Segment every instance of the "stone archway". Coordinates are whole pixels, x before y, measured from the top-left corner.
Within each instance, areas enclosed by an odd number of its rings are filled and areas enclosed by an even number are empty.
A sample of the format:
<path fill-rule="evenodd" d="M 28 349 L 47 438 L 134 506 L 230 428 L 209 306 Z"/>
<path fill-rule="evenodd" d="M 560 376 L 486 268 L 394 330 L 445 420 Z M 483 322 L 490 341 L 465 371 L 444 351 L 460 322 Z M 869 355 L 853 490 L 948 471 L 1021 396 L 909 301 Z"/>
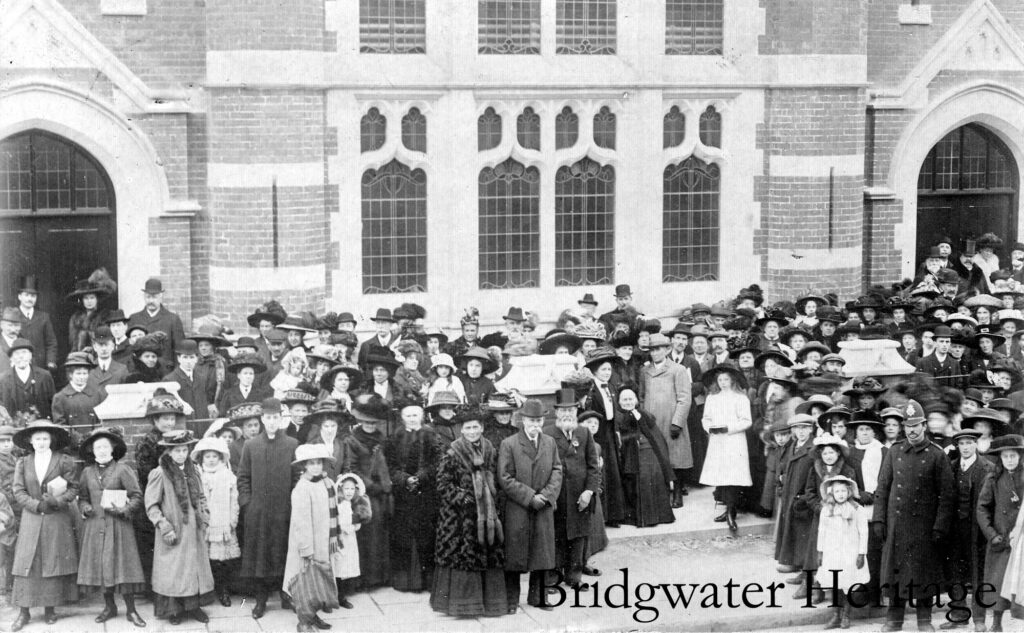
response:
<path fill-rule="evenodd" d="M 902 204 L 902 221 L 896 227 L 893 247 L 900 255 L 902 276 L 913 278 L 916 261 L 917 218 L 918 206 L 917 188 L 921 167 L 932 148 L 944 137 L 956 128 L 972 123 L 981 124 L 1006 146 L 1018 166 L 1024 163 L 1024 94 L 1005 85 L 984 81 L 980 81 L 946 92 L 921 111 L 904 130 L 893 154 L 889 176 L 896 200 Z M 1021 214 L 1014 209 L 1018 224 L 1015 231 L 1020 236 L 1024 231 L 1019 224 L 1022 220 Z M 1018 170 L 1018 182 L 1013 186 L 1020 192 L 1020 170 Z"/>

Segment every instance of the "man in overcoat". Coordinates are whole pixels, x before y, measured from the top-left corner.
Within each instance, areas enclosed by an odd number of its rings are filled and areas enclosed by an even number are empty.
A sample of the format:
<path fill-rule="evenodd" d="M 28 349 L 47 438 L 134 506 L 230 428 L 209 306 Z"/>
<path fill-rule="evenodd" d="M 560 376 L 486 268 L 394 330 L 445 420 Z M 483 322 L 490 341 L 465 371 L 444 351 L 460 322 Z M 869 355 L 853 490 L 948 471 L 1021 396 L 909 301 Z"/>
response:
<path fill-rule="evenodd" d="M 18 338 L 8 351 L 12 368 L 0 376 L 0 403 L 13 417 L 33 411 L 38 419 L 50 419 L 52 399 L 56 393 L 53 379 L 49 372 L 33 364 L 33 344 L 24 338 Z"/>
<path fill-rule="evenodd" d="M 987 542 L 978 523 L 975 511 L 984 480 L 995 468 L 991 462 L 977 453 L 977 439 L 981 436 L 981 432 L 972 428 L 964 428 L 953 436 L 952 440 L 958 451 L 958 456 L 953 462 L 954 481 L 956 496 L 955 518 L 952 523 L 945 560 L 945 579 L 953 585 L 950 589 L 950 606 L 959 608 L 950 610 L 949 621 L 966 626 L 971 617 L 984 628 L 986 608 L 978 603 L 977 589 L 983 581 L 985 557 Z M 965 608 L 966 598 L 970 593 L 973 597 L 970 615 Z"/>
<path fill-rule="evenodd" d="M 89 379 L 90 384 L 106 393 L 106 386 L 122 384 L 129 374 L 127 366 L 113 359 L 113 353 L 116 346 L 109 325 L 99 325 L 92 334 L 92 346 L 96 354 L 96 366 L 90 370 Z"/>
<path fill-rule="evenodd" d="M 129 317 L 128 327 L 139 325 L 145 328 L 147 332 L 151 334 L 157 331 L 165 332 L 167 337 L 160 355 L 161 361 L 168 371 L 174 367 L 175 360 L 174 351 L 185 338 L 183 325 L 179 316 L 165 307 L 162 302 L 164 291 L 161 280 L 156 278 L 151 278 L 146 281 L 143 291 L 145 299 L 145 307 Z"/>
<path fill-rule="evenodd" d="M 530 572 L 527 604 L 546 610 L 552 609 L 546 602 L 545 572 L 556 567 L 554 513 L 563 479 L 562 466 L 554 439 L 542 432 L 545 413 L 542 403 L 535 399 L 528 399 L 521 410 L 522 431 L 504 440 L 499 448 L 498 475 L 500 485 L 506 494 L 504 514 L 506 588 L 510 608 L 518 604 L 520 596 L 520 574 Z"/>
<path fill-rule="evenodd" d="M 912 599 L 917 614 L 918 630 L 931 630 L 931 611 L 934 598 L 942 591 L 945 544 L 956 510 L 956 495 L 954 479 L 949 459 L 941 448 L 929 441 L 924 411 L 916 401 L 909 401 L 905 407 L 907 416 L 903 423 L 906 439 L 893 445 L 883 459 L 876 488 L 871 528 L 876 536 L 884 539 L 881 573 L 882 588 L 890 592 L 890 602 L 883 631 L 898 631 L 902 629 L 907 600 Z"/>
<path fill-rule="evenodd" d="M 933 335 L 935 349 L 929 354 L 919 359 L 916 365 L 917 371 L 934 377 L 937 384 L 946 386 L 957 387 L 959 383 L 959 375 L 965 372 L 960 362 L 949 353 L 953 334 L 951 328 L 943 325 L 935 328 Z"/>
<path fill-rule="evenodd" d="M 554 438 L 563 470 L 563 480 L 554 514 L 556 557 L 565 583 L 572 588 L 579 587 L 586 562 L 589 538 L 593 530 L 600 527 L 592 525 L 601 478 L 596 441 L 588 430 L 577 423 L 577 402 L 572 388 L 556 391 L 556 427 L 549 427 L 545 432 Z"/>
<path fill-rule="evenodd" d="M 812 518 L 805 512 L 798 512 L 795 506 L 804 491 L 801 487 L 814 463 L 811 435 L 815 422 L 810 414 L 795 414 L 789 418 L 786 424 L 791 433 L 791 438 L 785 446 L 779 459 L 778 474 L 781 492 L 777 503 L 778 523 L 776 538 L 775 557 L 781 573 L 793 573 L 803 569 L 807 550 L 806 545 L 811 534 Z M 798 583 L 804 579 L 799 575 L 791 579 Z"/>
<path fill-rule="evenodd" d="M 694 466 L 687 421 L 691 403 L 691 384 L 689 372 L 681 366 L 666 360 L 671 341 L 661 333 L 651 334 L 649 346 L 650 362 L 641 369 L 640 396 L 644 410 L 653 417 L 659 430 L 665 435 L 668 444 L 670 460 L 676 479 L 672 500 L 672 507 L 681 507 L 686 471 Z"/>
<path fill-rule="evenodd" d="M 372 380 L 372 368 L 366 364 L 370 356 L 390 358 L 394 359 L 394 352 L 392 346 L 399 338 L 398 334 L 393 333 L 391 329 L 395 322 L 390 310 L 385 308 L 379 308 L 372 320 L 377 331 L 374 336 L 363 341 L 360 345 L 357 358 L 359 367 L 364 371 L 367 380 Z"/>
<path fill-rule="evenodd" d="M 33 361 L 36 366 L 52 372 L 57 369 L 58 342 L 49 315 L 45 312 L 36 308 L 36 304 L 38 297 L 38 284 L 35 276 L 26 276 L 21 281 L 18 297 L 20 311 L 22 316 L 21 337 L 30 341 L 33 346 Z"/>
<path fill-rule="evenodd" d="M 175 350 L 177 362 L 175 369 L 162 378 L 166 382 L 176 382 L 179 386 L 178 395 L 191 406 L 193 411 L 189 418 L 197 418 L 216 417 L 217 408 L 214 402 L 217 386 L 216 382 L 215 367 L 207 364 L 200 366 L 198 362 L 198 343 L 190 338 L 179 342 Z"/>
<path fill-rule="evenodd" d="M 262 402 L 264 432 L 244 443 L 237 479 L 240 511 L 244 517 L 245 532 L 239 576 L 251 582 L 257 600 L 251 614 L 256 619 L 264 617 L 269 591 L 281 589 L 288 548 L 291 490 L 297 479 L 291 465 L 298 442 L 285 433 L 281 405 L 277 399 L 269 398 Z M 281 595 L 282 609 L 291 608 L 291 602 L 282 590 Z"/>

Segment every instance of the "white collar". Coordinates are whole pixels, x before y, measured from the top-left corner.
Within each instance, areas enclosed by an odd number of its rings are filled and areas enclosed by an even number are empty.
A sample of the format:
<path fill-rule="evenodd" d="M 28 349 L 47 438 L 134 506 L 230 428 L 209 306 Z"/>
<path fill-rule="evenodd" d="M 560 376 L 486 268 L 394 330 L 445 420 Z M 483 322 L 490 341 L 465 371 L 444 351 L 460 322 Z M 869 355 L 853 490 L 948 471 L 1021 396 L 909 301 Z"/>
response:
<path fill-rule="evenodd" d="M 969 460 L 961 457 L 960 461 L 961 469 L 966 470 L 970 468 L 978 459 L 977 453 L 975 453 Z"/>

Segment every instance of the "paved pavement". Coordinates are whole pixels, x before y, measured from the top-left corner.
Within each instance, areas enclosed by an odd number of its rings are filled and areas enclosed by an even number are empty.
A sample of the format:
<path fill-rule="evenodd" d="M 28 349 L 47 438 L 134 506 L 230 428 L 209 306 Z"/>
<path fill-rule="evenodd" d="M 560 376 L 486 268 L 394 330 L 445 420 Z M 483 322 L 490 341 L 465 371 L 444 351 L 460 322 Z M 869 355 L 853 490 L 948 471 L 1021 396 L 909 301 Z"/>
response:
<path fill-rule="evenodd" d="M 352 596 L 353 610 L 338 609 L 323 618 L 339 631 L 443 631 L 447 633 L 526 631 L 617 631 L 626 630 L 685 631 L 790 630 L 799 626 L 810 626 L 804 630 L 818 630 L 831 614 L 824 608 L 807 609 L 790 597 L 795 588 L 788 584 L 774 591 L 775 602 L 764 588 L 785 579 L 775 571 L 769 521 L 741 515 L 739 536 L 733 537 L 711 518 L 717 513 L 709 488 L 691 493 L 684 508 L 676 511 L 677 523 L 649 529 L 621 528 L 610 530 L 611 544 L 591 561 L 604 572 L 595 581 L 596 591 L 581 592 L 578 607 L 574 596 L 549 613 L 524 605 L 516 614 L 497 618 L 450 618 L 431 611 L 427 594 L 405 594 L 387 588 Z M 295 614 L 280 610 L 279 603 L 272 601 L 265 617 L 257 622 L 250 617 L 251 601 L 237 598 L 231 609 L 213 605 L 206 610 L 212 620 L 205 626 L 188 619 L 177 627 L 153 618 L 150 603 L 140 603 L 140 612 L 149 624 L 144 631 L 204 632 L 295 631 Z M 100 626 L 92 620 L 102 607 L 100 598 L 94 597 L 80 604 L 57 608 L 61 619 L 52 628 L 42 623 L 40 612 L 25 629 L 26 633 L 47 631 L 136 632 L 135 628 L 121 616 Z M 0 609 L 0 628 L 7 631 L 17 612 L 13 608 Z M 685 597 L 693 597 L 685 608 L 677 594 L 676 584 Z M 870 621 L 876 631 L 881 625 L 880 617 Z M 624 597 L 628 599 L 628 607 L 622 607 Z M 628 574 L 628 591 L 623 584 Z M 858 630 L 868 630 L 858 622 Z"/>

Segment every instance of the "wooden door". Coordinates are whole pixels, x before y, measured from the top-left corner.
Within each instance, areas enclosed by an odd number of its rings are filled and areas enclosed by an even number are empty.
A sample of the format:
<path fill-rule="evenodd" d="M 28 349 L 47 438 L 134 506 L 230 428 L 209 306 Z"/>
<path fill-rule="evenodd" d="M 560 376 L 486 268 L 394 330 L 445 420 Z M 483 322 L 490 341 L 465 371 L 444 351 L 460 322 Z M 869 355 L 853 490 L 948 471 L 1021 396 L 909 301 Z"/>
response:
<path fill-rule="evenodd" d="M 952 237 L 956 240 L 974 239 L 987 232 L 991 232 L 1003 238 L 1004 242 L 1012 242 L 1015 232 L 1012 225 L 1012 194 L 997 194 L 965 195 L 961 194 L 944 196 L 919 196 L 917 218 L 917 260 L 922 261 L 926 257 L 929 249 L 945 236 Z"/>

